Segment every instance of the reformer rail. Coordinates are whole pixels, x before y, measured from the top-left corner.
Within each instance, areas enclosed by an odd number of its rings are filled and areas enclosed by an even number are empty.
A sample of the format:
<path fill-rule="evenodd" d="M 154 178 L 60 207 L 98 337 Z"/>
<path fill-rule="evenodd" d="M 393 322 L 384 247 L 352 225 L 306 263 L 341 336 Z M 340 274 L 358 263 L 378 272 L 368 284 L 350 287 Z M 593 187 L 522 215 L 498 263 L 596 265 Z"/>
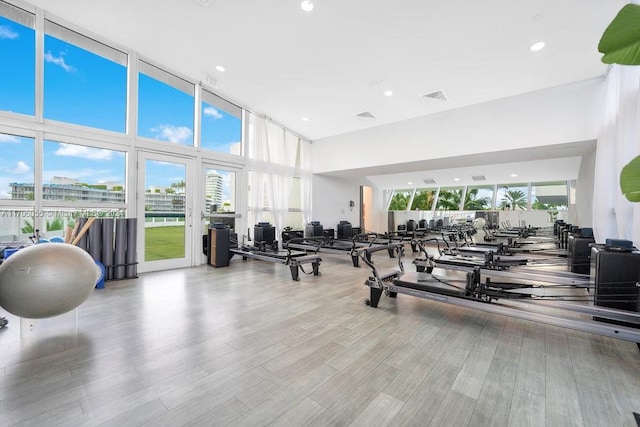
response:
<path fill-rule="evenodd" d="M 364 303 L 376 308 L 383 293 L 393 298 L 399 293 L 426 299 L 513 317 L 635 342 L 640 346 L 640 313 L 586 304 L 579 304 L 562 297 L 544 296 L 536 295 L 535 290 L 545 287 L 539 284 L 510 287 L 503 284 L 494 285 L 489 281 L 483 283 L 480 268 L 464 272 L 434 267 L 426 268 L 425 271 L 405 273 L 402 262 L 402 245 L 388 245 L 388 247 L 366 248 L 360 254 L 361 258 L 372 271 L 372 275 L 364 282 L 370 289 L 370 296 Z M 398 253 L 398 269 L 380 274 L 371 257 L 376 251 L 392 249 Z M 540 312 L 540 307 L 556 309 L 560 314 Z M 553 288 L 563 287 L 576 290 L 576 285 L 561 285 L 550 283 Z M 606 321 L 626 322 L 629 326 L 606 323 Z M 509 277 L 509 272 L 501 272 L 501 276 Z M 579 317 L 580 314 L 593 316 L 590 318 Z M 464 283 L 464 286 L 456 286 L 456 282 Z M 587 290 L 578 287 L 580 293 Z M 516 279 L 519 274 L 511 276 Z"/>

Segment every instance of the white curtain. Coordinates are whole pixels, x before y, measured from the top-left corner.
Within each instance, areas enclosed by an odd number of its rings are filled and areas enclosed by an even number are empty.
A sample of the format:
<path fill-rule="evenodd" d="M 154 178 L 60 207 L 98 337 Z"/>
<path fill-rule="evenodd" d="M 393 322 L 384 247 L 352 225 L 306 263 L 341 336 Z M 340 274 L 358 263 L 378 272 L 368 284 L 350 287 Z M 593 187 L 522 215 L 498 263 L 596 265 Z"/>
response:
<path fill-rule="evenodd" d="M 266 119 L 253 114 L 249 114 L 248 157 L 248 164 L 250 174 L 249 224 L 255 224 L 263 220 L 265 207 L 269 210 L 279 237 L 286 223 L 286 219 L 289 209 L 294 177 L 309 170 L 305 167 L 296 167 L 299 145 L 308 143 L 300 141 L 298 137 L 279 126 Z M 301 187 L 305 187 L 309 180 L 301 180 Z"/>
<path fill-rule="evenodd" d="M 304 141 L 300 141 L 298 146 L 299 150 L 300 167 L 296 174 L 300 179 L 300 196 L 303 222 L 303 226 L 305 226 L 313 220 L 312 215 L 312 147 L 310 143 Z"/>
<path fill-rule="evenodd" d="M 269 199 L 277 235 L 280 236 L 286 221 L 292 189 L 296 150 L 297 150 L 297 138 L 291 138 L 289 133 L 279 126 L 269 122 L 268 127 L 269 156 L 266 174 Z"/>
<path fill-rule="evenodd" d="M 604 114 L 598 137 L 594 181 L 593 225 L 596 241 L 603 243 L 608 238 L 632 240 L 636 246 L 640 246 L 640 204 L 630 202 L 622 195 L 619 181 L 621 169 L 632 159 L 640 154 L 640 66 L 627 66 L 613 65 L 607 77 L 607 94 Z"/>
<path fill-rule="evenodd" d="M 264 162 L 262 159 L 267 156 L 267 128 L 265 120 L 253 114 L 249 114 L 248 126 L 249 126 L 247 146 L 247 150 L 249 174 L 248 227 L 251 228 L 255 224 L 262 221 L 265 198 Z"/>

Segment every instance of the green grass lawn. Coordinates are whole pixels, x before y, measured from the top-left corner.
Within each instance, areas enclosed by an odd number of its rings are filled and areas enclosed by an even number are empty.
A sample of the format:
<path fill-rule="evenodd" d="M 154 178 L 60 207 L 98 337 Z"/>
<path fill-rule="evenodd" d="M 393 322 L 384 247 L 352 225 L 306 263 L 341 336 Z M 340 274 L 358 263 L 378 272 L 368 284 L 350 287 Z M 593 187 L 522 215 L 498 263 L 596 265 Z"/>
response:
<path fill-rule="evenodd" d="M 157 227 L 145 228 L 145 261 L 149 261 L 178 258 L 183 258 L 185 255 L 184 237 L 185 226 L 167 226 L 165 227 Z"/>

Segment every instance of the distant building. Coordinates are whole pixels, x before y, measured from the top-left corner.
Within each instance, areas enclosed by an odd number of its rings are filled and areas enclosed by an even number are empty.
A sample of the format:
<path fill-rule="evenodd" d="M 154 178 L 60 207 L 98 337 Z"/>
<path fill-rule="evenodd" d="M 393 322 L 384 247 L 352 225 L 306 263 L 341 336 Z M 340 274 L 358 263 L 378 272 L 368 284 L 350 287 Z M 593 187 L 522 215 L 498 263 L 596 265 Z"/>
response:
<path fill-rule="evenodd" d="M 208 171 L 206 175 L 205 181 L 206 209 L 207 212 L 216 212 L 220 211 L 222 207 L 222 203 L 223 181 L 222 176 L 213 171 Z"/>
<path fill-rule="evenodd" d="M 98 187 L 79 184 L 43 184 L 43 200 L 57 200 L 75 202 L 106 203 L 125 203 L 125 194 L 123 189 L 119 190 L 111 190 Z M 12 200 L 34 200 L 34 184 L 30 183 L 10 183 L 9 186 Z"/>
<path fill-rule="evenodd" d="M 145 192 L 145 212 L 152 212 L 175 213 L 185 213 L 185 195 L 181 194 L 158 192 Z"/>
<path fill-rule="evenodd" d="M 228 173 L 227 177 L 229 181 L 228 184 L 228 188 L 225 188 L 225 177 L 212 170 L 207 172 L 205 180 L 206 211 L 211 213 L 216 212 L 226 212 L 235 210 L 235 173 Z"/>

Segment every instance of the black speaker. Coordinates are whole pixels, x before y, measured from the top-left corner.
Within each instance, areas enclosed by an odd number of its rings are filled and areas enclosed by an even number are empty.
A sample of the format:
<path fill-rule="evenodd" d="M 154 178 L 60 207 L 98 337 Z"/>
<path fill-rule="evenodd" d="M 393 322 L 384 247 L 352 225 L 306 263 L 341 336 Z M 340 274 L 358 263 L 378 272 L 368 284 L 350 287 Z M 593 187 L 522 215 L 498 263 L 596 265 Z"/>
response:
<path fill-rule="evenodd" d="M 581 274 L 590 274 L 590 265 L 591 245 L 595 243 L 594 237 L 581 237 L 573 235 L 568 235 L 568 249 L 567 253 L 570 270 L 571 272 Z"/>
<path fill-rule="evenodd" d="M 274 226 L 267 222 L 260 222 L 254 226 L 254 245 L 256 245 L 260 242 L 264 242 L 268 245 L 271 245 L 276 239 L 276 234 Z"/>
<path fill-rule="evenodd" d="M 637 312 L 640 311 L 640 289 L 637 285 L 640 280 L 640 252 L 618 247 L 606 247 L 602 245 L 594 245 L 591 250 L 591 279 L 594 284 L 594 305 Z M 611 322 L 617 323 L 626 324 L 621 322 Z M 637 325 L 628 325 L 637 327 Z"/>
<path fill-rule="evenodd" d="M 346 221 L 340 221 L 340 222 L 337 226 L 337 238 L 340 239 L 351 239 L 352 237 L 352 226 L 350 222 Z"/>
<path fill-rule="evenodd" d="M 323 227 L 320 223 L 319 221 L 311 221 L 310 223 L 306 225 L 305 230 L 305 236 L 303 237 L 310 237 L 323 236 Z"/>

